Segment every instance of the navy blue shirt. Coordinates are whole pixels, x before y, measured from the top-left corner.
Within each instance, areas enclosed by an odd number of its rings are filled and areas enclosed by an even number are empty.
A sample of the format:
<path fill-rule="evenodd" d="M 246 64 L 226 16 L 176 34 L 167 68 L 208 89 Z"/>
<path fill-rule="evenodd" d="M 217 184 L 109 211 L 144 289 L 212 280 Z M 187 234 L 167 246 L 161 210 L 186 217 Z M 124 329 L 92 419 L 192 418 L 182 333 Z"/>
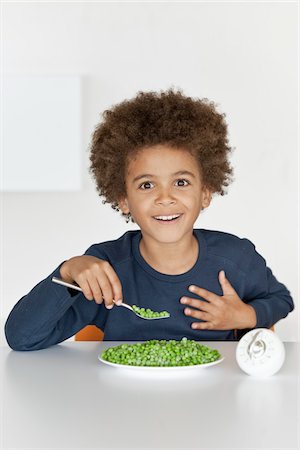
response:
<path fill-rule="evenodd" d="M 74 335 L 86 325 L 95 325 L 104 331 L 104 340 L 122 341 L 160 339 L 172 339 L 179 340 L 183 337 L 196 340 L 236 340 L 234 330 L 193 330 L 190 325 L 197 320 L 183 313 L 185 306 L 180 303 L 181 296 L 200 298 L 187 289 L 192 283 L 219 295 L 223 295 L 218 279 L 219 270 L 224 270 L 227 278 L 242 300 L 252 306 L 256 311 L 257 321 L 256 327 L 270 327 L 294 309 L 293 301 L 287 288 L 275 278 L 262 256 L 257 253 L 253 244 L 249 241 L 227 233 L 194 228 L 194 233 L 199 243 L 199 251 L 197 261 L 189 271 L 178 275 L 171 275 L 158 272 L 145 261 L 140 252 L 139 245 L 142 236 L 140 230 L 127 232 L 118 239 L 93 245 L 84 253 L 110 262 L 121 282 L 124 302 L 158 311 L 167 310 L 172 315 L 167 319 L 148 321 L 139 318 L 126 308 L 114 306 L 110 311 L 103 305 L 86 299 L 82 293 L 51 282 L 52 276 L 61 277 L 60 268 L 63 262 L 45 279 L 38 284 L 14 306 L 5 324 L 5 333 L 9 346 L 16 350 L 35 350 L 45 348 L 63 341 Z"/>

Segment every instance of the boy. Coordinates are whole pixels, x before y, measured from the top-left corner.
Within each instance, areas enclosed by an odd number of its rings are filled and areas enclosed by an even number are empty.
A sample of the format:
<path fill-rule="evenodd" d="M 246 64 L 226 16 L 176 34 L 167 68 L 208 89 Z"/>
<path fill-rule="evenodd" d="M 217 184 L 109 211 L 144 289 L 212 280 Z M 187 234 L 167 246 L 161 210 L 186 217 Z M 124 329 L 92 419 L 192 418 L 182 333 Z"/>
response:
<path fill-rule="evenodd" d="M 246 330 L 257 327 L 270 327 L 294 309 L 293 301 L 286 287 L 278 282 L 251 242 L 228 233 L 192 228 L 201 210 L 209 206 L 214 193 L 224 194 L 224 188 L 231 182 L 232 169 L 227 159 L 231 149 L 228 145 L 227 128 L 224 118 L 207 99 L 193 99 L 171 89 L 159 94 L 154 92 L 140 93 L 134 98 L 123 102 L 104 112 L 104 121 L 96 127 L 91 144 L 91 169 L 99 194 L 126 218 L 138 224 L 140 230 L 127 232 L 118 239 L 93 245 L 81 256 L 76 256 L 65 261 L 18 302 L 10 313 L 5 326 L 6 337 L 9 344 L 14 350 L 33 350 L 45 348 L 63 341 L 72 336 L 86 325 L 93 324 L 104 330 L 104 340 L 119 340 L 180 339 L 184 336 L 197 340 L 231 340 L 239 338 L 238 330 Z M 125 308 L 116 307 L 124 299 L 127 303 L 154 310 L 168 310 L 171 315 L 169 319 L 150 321 L 141 320 Z M 51 281 L 53 276 L 80 285 L 83 293 L 56 284 Z"/>

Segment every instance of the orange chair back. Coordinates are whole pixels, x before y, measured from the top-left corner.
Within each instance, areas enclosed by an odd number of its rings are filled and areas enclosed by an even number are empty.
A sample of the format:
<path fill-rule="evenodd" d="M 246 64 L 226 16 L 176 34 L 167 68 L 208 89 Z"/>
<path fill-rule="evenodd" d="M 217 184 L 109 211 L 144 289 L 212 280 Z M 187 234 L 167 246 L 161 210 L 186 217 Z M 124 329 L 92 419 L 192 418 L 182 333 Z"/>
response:
<path fill-rule="evenodd" d="M 103 339 L 104 333 L 97 327 L 93 325 L 88 325 L 75 334 L 75 341 L 102 341 Z"/>

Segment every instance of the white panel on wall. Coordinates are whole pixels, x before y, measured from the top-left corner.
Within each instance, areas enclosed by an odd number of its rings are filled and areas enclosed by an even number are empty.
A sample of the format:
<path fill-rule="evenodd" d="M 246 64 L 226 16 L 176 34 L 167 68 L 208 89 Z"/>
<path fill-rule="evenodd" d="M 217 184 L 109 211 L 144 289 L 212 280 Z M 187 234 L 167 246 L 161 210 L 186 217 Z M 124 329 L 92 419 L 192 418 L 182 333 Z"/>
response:
<path fill-rule="evenodd" d="M 72 191 L 81 189 L 81 113 L 80 76 L 5 76 L 3 83 L 3 161 L 4 165 L 2 185 L 2 191 Z"/>

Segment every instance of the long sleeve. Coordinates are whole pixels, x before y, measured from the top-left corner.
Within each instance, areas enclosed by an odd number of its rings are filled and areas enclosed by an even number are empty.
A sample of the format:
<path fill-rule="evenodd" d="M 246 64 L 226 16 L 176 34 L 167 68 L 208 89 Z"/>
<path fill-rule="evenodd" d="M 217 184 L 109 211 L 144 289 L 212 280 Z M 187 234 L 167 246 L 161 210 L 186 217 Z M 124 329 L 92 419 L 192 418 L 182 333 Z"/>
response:
<path fill-rule="evenodd" d="M 245 291 L 244 300 L 255 309 L 257 317 L 257 322 L 256 327 L 270 327 L 280 320 L 288 315 L 294 308 L 294 303 L 289 291 L 286 286 L 278 281 L 273 274 L 270 268 L 266 266 L 266 262 L 262 256 L 257 253 L 253 244 L 248 241 L 251 245 L 252 248 L 250 261 L 246 275 Z"/>
<path fill-rule="evenodd" d="M 53 276 L 60 278 L 60 269 L 62 262 L 50 275 L 39 283 L 26 295 L 19 300 L 10 313 L 5 324 L 5 333 L 8 344 L 12 349 L 21 351 L 36 350 L 42 349 L 61 342 L 69 338 L 85 326 L 92 323 L 97 314 L 97 322 L 98 326 L 105 323 L 107 312 L 103 304 L 99 305 L 93 301 L 88 301 L 81 292 L 75 291 L 53 282 L 51 280 Z"/>
<path fill-rule="evenodd" d="M 99 305 L 93 301 L 87 300 L 82 293 L 51 282 L 53 276 L 60 277 L 60 265 L 46 278 L 38 284 L 14 306 L 6 322 L 5 331 L 8 344 L 15 350 L 38 350 L 57 344 L 72 336 L 83 327 L 90 324 L 96 325 L 104 331 L 104 340 L 116 340 L 180 339 L 184 336 L 198 340 L 233 340 L 233 330 L 195 330 L 190 327 L 192 319 L 185 315 L 179 300 L 182 295 L 189 295 L 188 286 L 193 283 L 216 293 L 221 292 L 217 274 L 223 269 L 242 300 L 251 305 L 255 309 L 257 317 L 256 327 L 269 327 L 288 315 L 295 307 L 288 289 L 275 278 L 265 261 L 256 251 L 254 246 L 248 239 L 242 239 L 227 233 L 205 230 L 196 230 L 200 248 L 199 261 L 188 273 L 177 275 L 161 274 L 148 265 L 139 252 L 139 244 L 141 237 L 141 231 L 127 231 L 120 239 L 92 245 L 84 254 L 108 261 L 114 269 L 122 285 L 122 294 L 128 303 L 156 310 L 168 310 L 172 317 L 162 325 L 159 320 L 147 325 L 124 308 L 106 309 L 103 303 Z"/>

